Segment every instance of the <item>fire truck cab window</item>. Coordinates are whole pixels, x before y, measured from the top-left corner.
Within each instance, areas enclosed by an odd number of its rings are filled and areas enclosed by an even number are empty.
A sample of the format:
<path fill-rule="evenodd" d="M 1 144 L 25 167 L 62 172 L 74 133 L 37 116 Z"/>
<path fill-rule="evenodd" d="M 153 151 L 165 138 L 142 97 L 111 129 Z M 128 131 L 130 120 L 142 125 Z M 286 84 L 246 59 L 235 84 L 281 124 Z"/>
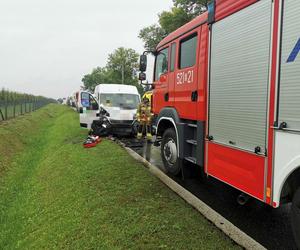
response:
<path fill-rule="evenodd" d="M 182 69 L 194 66 L 196 62 L 196 58 L 197 42 L 197 34 L 194 34 L 194 35 L 185 40 L 181 41 L 180 46 L 180 60 L 179 64 L 181 70 Z"/>
<path fill-rule="evenodd" d="M 168 72 L 168 48 L 164 49 L 165 50 L 160 51 L 156 58 L 155 73 L 155 81 L 159 80 L 160 76 Z"/>

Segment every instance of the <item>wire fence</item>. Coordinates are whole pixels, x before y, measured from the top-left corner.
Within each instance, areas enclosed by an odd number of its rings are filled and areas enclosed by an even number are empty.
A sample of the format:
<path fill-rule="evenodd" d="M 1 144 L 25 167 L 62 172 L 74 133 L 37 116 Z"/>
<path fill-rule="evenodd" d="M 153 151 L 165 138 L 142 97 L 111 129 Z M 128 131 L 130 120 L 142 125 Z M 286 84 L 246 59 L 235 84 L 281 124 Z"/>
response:
<path fill-rule="evenodd" d="M 6 120 L 34 111 L 50 103 L 52 103 L 56 102 L 55 100 L 47 98 L 40 96 L 35 96 L 26 94 L 22 94 L 15 92 L 9 91 L 2 89 L 0 92 L 0 122 Z"/>

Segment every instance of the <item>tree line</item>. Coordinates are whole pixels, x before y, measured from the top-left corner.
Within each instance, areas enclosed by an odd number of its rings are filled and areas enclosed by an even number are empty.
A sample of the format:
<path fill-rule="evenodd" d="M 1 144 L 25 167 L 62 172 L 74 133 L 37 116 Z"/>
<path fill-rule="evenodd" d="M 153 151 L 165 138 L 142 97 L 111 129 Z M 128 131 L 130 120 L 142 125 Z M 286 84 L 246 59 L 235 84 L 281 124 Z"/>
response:
<path fill-rule="evenodd" d="M 0 92 L 0 102 L 4 103 L 5 102 L 9 103 L 16 102 L 37 102 L 41 101 L 50 103 L 51 102 L 55 102 L 55 100 L 41 96 L 37 96 L 29 94 L 21 93 L 13 91 L 10 91 L 3 88 Z"/>
<path fill-rule="evenodd" d="M 84 89 L 91 91 L 99 84 L 104 83 L 127 84 L 136 86 L 141 94 L 145 89 L 139 84 L 137 75 L 139 55 L 134 49 L 128 48 L 120 47 L 108 55 L 107 64 L 103 67 L 94 68 L 91 73 L 84 75 L 82 80 Z M 151 25 L 140 30 L 138 37 L 143 41 L 145 50 L 154 51 L 159 42 L 166 36 L 202 13 L 206 10 L 208 0 L 173 0 L 173 7 L 168 11 L 164 11 L 158 14 L 159 22 L 156 24 Z"/>

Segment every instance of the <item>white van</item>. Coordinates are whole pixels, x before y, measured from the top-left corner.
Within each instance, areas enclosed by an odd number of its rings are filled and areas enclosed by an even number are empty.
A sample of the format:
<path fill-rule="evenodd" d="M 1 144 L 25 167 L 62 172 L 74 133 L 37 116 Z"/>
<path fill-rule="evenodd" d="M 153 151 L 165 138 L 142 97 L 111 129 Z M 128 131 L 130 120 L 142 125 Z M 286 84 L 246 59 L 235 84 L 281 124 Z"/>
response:
<path fill-rule="evenodd" d="M 135 121 L 135 117 L 140 100 L 140 96 L 136 87 L 131 85 L 115 84 L 101 84 L 95 87 L 94 96 L 90 93 L 86 92 L 81 92 L 80 100 L 80 104 L 82 107 L 82 112 L 80 118 L 81 127 L 90 128 L 93 120 L 97 120 L 97 116 L 99 116 L 100 111 L 106 111 L 106 116 L 111 126 L 113 134 L 119 134 L 123 135 L 132 133 L 132 129 Z"/>

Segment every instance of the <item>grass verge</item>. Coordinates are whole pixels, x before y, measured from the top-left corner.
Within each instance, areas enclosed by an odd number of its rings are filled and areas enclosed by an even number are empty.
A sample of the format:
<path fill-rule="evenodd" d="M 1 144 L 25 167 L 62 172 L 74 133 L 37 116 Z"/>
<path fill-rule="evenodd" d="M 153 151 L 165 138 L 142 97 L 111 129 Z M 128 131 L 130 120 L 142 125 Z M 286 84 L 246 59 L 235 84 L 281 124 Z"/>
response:
<path fill-rule="evenodd" d="M 78 128 L 78 114 L 66 107 L 55 105 L 50 105 L 36 112 L 0 125 L 0 161 L 2 171 L 0 177 L 0 249 L 59 249 L 63 248 L 74 249 L 225 249 L 238 248 L 234 243 L 181 199 L 168 189 L 132 158 L 120 147 L 109 141 L 104 141 L 95 148 L 91 149 L 84 149 L 81 144 L 87 133 Z M 7 141 L 11 146 L 7 148 Z"/>

